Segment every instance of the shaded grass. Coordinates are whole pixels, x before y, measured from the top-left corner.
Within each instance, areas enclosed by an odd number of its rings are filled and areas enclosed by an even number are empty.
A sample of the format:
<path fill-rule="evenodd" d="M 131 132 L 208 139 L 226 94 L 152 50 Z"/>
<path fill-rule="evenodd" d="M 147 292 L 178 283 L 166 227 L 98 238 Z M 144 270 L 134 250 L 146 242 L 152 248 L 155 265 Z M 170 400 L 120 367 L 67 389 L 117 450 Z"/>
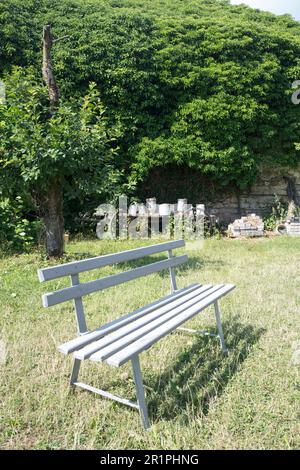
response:
<path fill-rule="evenodd" d="M 154 424 L 148 433 L 141 431 L 138 415 L 135 411 L 83 391 L 70 394 L 68 388 L 71 360 L 57 352 L 57 346 L 75 335 L 76 331 L 72 302 L 48 309 L 41 309 L 41 293 L 68 285 L 68 281 L 62 279 L 40 285 L 35 270 L 49 263 L 37 253 L 0 259 L 0 295 L 1 313 L 0 336 L 6 345 L 7 355 L 5 363 L 0 365 L 0 448 L 86 448 L 109 449 L 113 448 L 206 449 L 225 448 L 254 449 L 279 448 L 294 449 L 300 447 L 300 368 L 291 364 L 291 357 L 300 340 L 299 263 L 300 239 L 283 238 L 238 241 L 224 240 L 207 240 L 202 250 L 188 252 L 190 261 L 188 265 L 177 270 L 179 288 L 194 282 L 209 283 L 234 282 L 238 288 L 221 301 L 225 336 L 231 354 L 225 359 L 221 353 L 217 339 L 175 333 L 162 340 L 141 356 L 151 420 Z M 167 273 L 159 273 L 89 296 L 85 300 L 88 325 L 92 328 L 168 293 L 169 279 Z M 82 380 L 134 400 L 134 388 L 130 368 L 126 365 L 119 369 L 87 362 L 82 369 Z M 69 244 L 66 261 L 113 252 L 145 245 L 144 241 L 117 242 L 85 241 Z M 210 307 L 190 323 L 192 327 L 215 330 L 213 311 Z M 141 264 L 141 260 L 106 268 L 82 275 L 82 279 L 90 279 Z"/>

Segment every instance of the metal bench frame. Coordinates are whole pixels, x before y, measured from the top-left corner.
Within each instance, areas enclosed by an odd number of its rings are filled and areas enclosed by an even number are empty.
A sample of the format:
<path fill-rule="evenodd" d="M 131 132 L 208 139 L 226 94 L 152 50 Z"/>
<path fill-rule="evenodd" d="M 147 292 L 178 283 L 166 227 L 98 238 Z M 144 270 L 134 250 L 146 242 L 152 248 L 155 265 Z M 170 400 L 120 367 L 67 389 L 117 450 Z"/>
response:
<path fill-rule="evenodd" d="M 93 340 L 88 341 L 89 336 L 93 336 L 94 340 L 100 338 L 99 334 L 103 329 L 107 329 L 107 334 L 117 329 L 119 319 L 126 323 L 127 319 L 139 311 L 121 317 L 101 327 L 93 332 L 89 332 L 86 323 L 82 298 L 85 295 L 166 269 L 169 269 L 171 288 L 171 294 L 157 302 L 163 301 L 167 303 L 170 298 L 172 302 L 175 294 L 182 295 L 184 289 L 178 290 L 175 275 L 175 267 L 187 261 L 187 256 L 174 256 L 172 250 L 185 246 L 184 240 L 177 240 L 150 246 L 68 263 L 38 270 L 38 276 L 41 283 L 66 276 L 71 276 L 71 287 L 42 295 L 43 307 L 49 307 L 70 300 L 74 301 L 78 332 L 78 336 L 84 340 L 87 345 L 91 344 Z M 222 329 L 221 316 L 218 300 L 236 286 L 229 284 L 220 288 L 219 298 L 211 297 L 211 301 L 204 305 L 199 312 L 210 305 L 214 304 L 218 334 L 213 334 L 202 331 L 194 330 L 178 326 L 171 331 L 167 331 L 146 347 L 138 350 L 130 356 L 111 365 L 119 366 L 131 360 L 136 391 L 137 402 L 133 402 L 78 381 L 81 359 L 74 358 L 70 384 L 72 388 L 77 387 L 87 390 L 139 410 L 142 424 L 145 430 L 150 427 L 139 358 L 139 354 L 157 342 L 162 337 L 169 333 L 178 330 L 188 333 L 204 334 L 218 337 L 223 353 L 227 354 L 227 350 Z M 160 261 L 88 282 L 80 283 L 79 274 L 83 272 L 114 264 L 135 260 L 143 257 L 167 251 L 168 259 Z M 66 354 L 76 351 L 75 345 L 70 346 L 71 342 L 63 344 L 59 349 Z M 79 343 L 82 339 L 78 338 L 72 341 Z M 193 289 L 193 285 L 186 289 Z M 197 288 L 202 286 L 196 284 Z M 149 306 L 157 304 L 155 302 Z"/>

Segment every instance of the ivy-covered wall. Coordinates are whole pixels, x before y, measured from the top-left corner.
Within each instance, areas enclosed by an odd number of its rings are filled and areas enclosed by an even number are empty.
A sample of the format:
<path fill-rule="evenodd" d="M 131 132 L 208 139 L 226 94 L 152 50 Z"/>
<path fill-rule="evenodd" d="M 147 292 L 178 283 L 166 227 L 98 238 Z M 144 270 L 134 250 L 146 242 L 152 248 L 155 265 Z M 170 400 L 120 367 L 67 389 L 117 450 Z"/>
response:
<path fill-rule="evenodd" d="M 150 177 L 138 187 L 137 197 L 142 201 L 149 197 L 156 197 L 159 203 L 176 203 L 178 198 L 187 198 L 189 203 L 196 204 L 205 203 L 207 213 L 216 215 L 221 222 L 228 223 L 239 217 L 252 213 L 263 216 L 269 213 L 275 202 L 275 196 L 283 202 L 288 202 L 293 197 L 300 206 L 300 168 L 288 168 L 279 166 L 273 167 L 262 165 L 260 169 L 255 183 L 248 189 L 241 191 L 233 186 L 225 192 L 221 192 L 220 188 L 198 171 L 185 167 L 167 166 L 163 168 L 157 168 L 152 171 Z"/>
<path fill-rule="evenodd" d="M 227 0 L 26 0 L 0 0 L 0 79 L 5 80 L 13 65 L 32 66 L 39 78 L 41 66 L 41 33 L 44 24 L 51 24 L 55 38 L 64 38 L 53 45 L 53 66 L 64 99 L 77 98 L 85 94 L 89 82 L 95 82 L 106 110 L 107 123 L 119 128 L 113 167 L 121 174 L 110 193 L 112 198 L 122 191 L 133 197 L 157 195 L 162 198 L 176 199 L 182 196 L 191 199 L 215 199 L 218 194 L 235 194 L 252 186 L 263 163 L 271 173 L 275 164 L 291 168 L 300 162 L 300 150 L 295 147 L 295 142 L 300 142 L 300 107 L 291 103 L 292 83 L 300 78 L 300 24 L 287 15 L 280 17 L 243 6 L 234 6 Z M 75 217 L 73 210 L 80 207 L 83 212 L 91 205 L 99 205 L 100 187 L 86 200 L 78 190 L 72 199 L 65 197 L 65 205 L 71 219 Z"/>

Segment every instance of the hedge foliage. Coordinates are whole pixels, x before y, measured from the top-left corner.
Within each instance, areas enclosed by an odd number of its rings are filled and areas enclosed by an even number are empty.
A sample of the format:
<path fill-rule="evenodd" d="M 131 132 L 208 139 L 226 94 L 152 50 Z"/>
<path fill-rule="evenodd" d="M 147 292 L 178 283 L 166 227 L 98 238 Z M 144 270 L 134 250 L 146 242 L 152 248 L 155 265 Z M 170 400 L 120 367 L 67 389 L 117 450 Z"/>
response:
<path fill-rule="evenodd" d="M 260 162 L 268 160 L 270 165 L 280 164 L 293 165 L 299 162 L 299 152 L 294 143 L 300 141 L 299 108 L 291 103 L 292 82 L 300 77 L 300 24 L 287 15 L 278 17 L 242 6 L 231 6 L 227 0 L 26 0 L 2 0 L 0 6 L 0 77 L 14 65 L 41 67 L 41 33 L 43 24 L 51 24 L 56 37 L 69 36 L 54 45 L 54 68 L 64 95 L 75 97 L 82 95 L 91 81 L 96 83 L 110 120 L 121 123 L 120 151 L 114 165 L 126 172 L 125 187 L 134 192 L 137 181 L 146 181 L 153 169 L 170 165 L 185 166 L 202 174 L 220 188 L 244 188 L 253 182 Z"/>

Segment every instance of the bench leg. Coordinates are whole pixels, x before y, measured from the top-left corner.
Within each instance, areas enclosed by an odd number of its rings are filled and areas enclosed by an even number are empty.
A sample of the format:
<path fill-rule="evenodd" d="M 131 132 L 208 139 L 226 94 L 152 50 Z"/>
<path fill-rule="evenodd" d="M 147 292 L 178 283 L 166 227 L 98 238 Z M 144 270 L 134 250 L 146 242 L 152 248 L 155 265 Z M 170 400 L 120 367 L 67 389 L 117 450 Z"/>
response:
<path fill-rule="evenodd" d="M 146 405 L 144 388 L 142 380 L 142 375 L 140 365 L 139 358 L 140 357 L 136 356 L 131 359 L 132 365 L 134 378 L 136 389 L 137 403 L 138 401 L 140 415 L 143 427 L 146 430 L 150 428 L 149 420 L 148 415 L 147 405 Z"/>
<path fill-rule="evenodd" d="M 220 310 L 219 305 L 217 300 L 215 303 L 214 301 L 215 313 L 216 321 L 218 330 L 221 347 L 224 354 L 228 354 L 228 351 L 225 342 L 224 338 L 222 325 L 221 318 Z"/>
<path fill-rule="evenodd" d="M 74 361 L 71 376 L 70 382 L 70 386 L 73 388 L 74 387 L 74 383 L 77 382 L 80 368 L 81 362 L 80 360 L 75 358 Z"/>

